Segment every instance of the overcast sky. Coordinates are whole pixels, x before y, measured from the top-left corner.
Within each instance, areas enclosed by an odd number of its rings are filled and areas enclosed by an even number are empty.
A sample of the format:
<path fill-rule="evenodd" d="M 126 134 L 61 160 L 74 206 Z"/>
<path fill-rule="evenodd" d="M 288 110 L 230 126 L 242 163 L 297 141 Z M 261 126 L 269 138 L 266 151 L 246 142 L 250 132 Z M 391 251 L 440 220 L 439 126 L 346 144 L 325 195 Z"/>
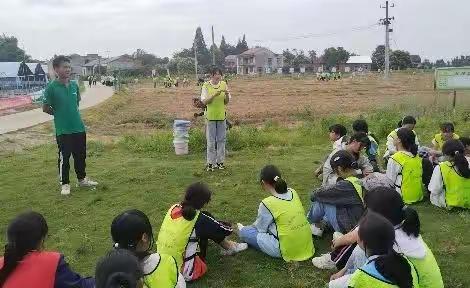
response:
<path fill-rule="evenodd" d="M 245 33 L 249 46 L 267 46 L 275 52 L 282 52 L 284 48 L 313 49 L 320 53 L 328 46 L 341 46 L 358 54 L 370 55 L 377 45 L 384 43 L 384 26 L 371 26 L 384 16 L 386 9 L 380 9 L 380 4 L 386 2 L 375 0 L 214 0 L 0 0 L 0 33 L 16 36 L 29 55 L 40 59 L 49 58 L 55 54 L 96 53 L 113 56 L 132 52 L 139 48 L 160 56 L 170 56 L 176 51 L 184 47 L 190 47 L 197 26 L 201 26 L 205 35 L 206 43 L 210 42 L 210 26 L 214 25 L 217 45 L 223 33 L 229 42 L 234 43 Z M 470 55 L 470 0 L 396 0 L 391 12 L 395 18 L 391 43 L 392 49 L 404 49 L 430 59 L 447 58 L 460 54 Z M 302 35 L 313 35 L 314 37 L 299 39 Z"/>

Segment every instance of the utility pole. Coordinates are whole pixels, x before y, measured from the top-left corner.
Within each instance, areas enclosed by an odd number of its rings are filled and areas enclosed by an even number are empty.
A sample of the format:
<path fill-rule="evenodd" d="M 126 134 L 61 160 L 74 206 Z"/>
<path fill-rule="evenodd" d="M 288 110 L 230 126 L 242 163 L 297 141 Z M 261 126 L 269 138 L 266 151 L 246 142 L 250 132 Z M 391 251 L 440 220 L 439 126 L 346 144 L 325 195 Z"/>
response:
<path fill-rule="evenodd" d="M 388 1 L 386 1 L 385 6 L 380 7 L 386 9 L 386 16 L 384 19 L 380 19 L 382 25 L 385 25 L 385 65 L 384 78 L 387 79 L 389 78 L 390 70 L 390 54 L 389 33 L 394 31 L 392 30 L 394 29 L 390 29 L 391 20 L 394 20 L 394 17 L 389 17 L 389 8 L 392 8 L 396 6 L 392 3 L 390 6 Z"/>
<path fill-rule="evenodd" d="M 214 38 L 214 28 L 212 25 L 212 64 L 214 67 L 216 63 L 215 62 L 215 50 L 216 48 Z"/>
<path fill-rule="evenodd" d="M 194 56 L 195 68 L 195 72 L 196 82 L 199 78 L 198 77 L 198 69 L 197 52 L 197 48 L 196 41 L 195 39 L 193 44 L 194 48 Z"/>

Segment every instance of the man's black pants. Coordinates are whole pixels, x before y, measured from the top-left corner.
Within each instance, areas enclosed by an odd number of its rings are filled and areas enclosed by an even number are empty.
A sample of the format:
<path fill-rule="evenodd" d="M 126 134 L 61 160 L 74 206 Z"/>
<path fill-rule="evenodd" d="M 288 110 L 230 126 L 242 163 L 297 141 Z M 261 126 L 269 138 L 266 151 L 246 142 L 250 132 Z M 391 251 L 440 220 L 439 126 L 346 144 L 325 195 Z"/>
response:
<path fill-rule="evenodd" d="M 62 185 L 70 183 L 69 178 L 70 163 L 69 162 L 70 157 L 72 154 L 74 161 L 74 167 L 76 175 L 78 180 L 84 179 L 86 176 L 85 167 L 86 169 L 86 132 L 81 132 L 83 133 L 65 134 L 56 136 L 59 157 L 58 158 L 59 180 Z"/>

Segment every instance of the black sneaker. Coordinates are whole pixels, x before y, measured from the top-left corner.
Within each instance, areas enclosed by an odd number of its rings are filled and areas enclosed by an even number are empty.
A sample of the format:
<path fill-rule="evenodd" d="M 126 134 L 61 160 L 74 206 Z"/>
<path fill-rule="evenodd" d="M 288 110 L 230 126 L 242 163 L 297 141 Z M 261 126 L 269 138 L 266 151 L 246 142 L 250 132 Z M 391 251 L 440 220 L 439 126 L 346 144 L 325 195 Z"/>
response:
<path fill-rule="evenodd" d="M 206 171 L 209 172 L 214 172 L 214 166 L 212 164 L 208 164 L 206 167 Z"/>
<path fill-rule="evenodd" d="M 217 168 L 220 170 L 224 170 L 226 168 L 223 163 L 217 163 Z"/>

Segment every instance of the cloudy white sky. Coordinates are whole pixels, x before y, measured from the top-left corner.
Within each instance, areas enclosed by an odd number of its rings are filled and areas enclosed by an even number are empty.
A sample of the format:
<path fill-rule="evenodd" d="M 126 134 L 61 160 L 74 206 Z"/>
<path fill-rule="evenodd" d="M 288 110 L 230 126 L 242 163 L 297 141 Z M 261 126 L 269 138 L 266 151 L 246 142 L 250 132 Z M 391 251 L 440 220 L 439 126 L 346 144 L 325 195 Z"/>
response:
<path fill-rule="evenodd" d="M 329 46 L 342 46 L 355 53 L 369 55 L 377 45 L 384 42 L 384 27 L 378 26 L 352 32 L 354 28 L 372 25 L 384 16 L 385 11 L 378 6 L 385 1 L 373 0 L 167 0 L 0 0 L 0 33 L 16 36 L 29 54 L 38 59 L 48 58 L 55 54 L 85 53 L 98 53 L 113 56 L 132 52 L 140 48 L 160 56 L 168 56 L 183 47 L 190 47 L 197 26 L 201 26 L 206 37 L 206 42 L 210 42 L 210 27 L 214 24 L 217 44 L 223 34 L 229 42 L 234 43 L 245 32 L 249 46 L 261 45 L 269 47 L 276 53 L 288 48 L 322 51 Z M 404 49 L 430 59 L 447 58 L 460 54 L 470 55 L 470 16 L 470 0 L 395 0 L 396 7 L 391 9 L 391 15 L 395 16 L 391 45 L 393 49 Z M 292 39 L 300 36 L 313 34 L 317 36 L 303 39 Z"/>

